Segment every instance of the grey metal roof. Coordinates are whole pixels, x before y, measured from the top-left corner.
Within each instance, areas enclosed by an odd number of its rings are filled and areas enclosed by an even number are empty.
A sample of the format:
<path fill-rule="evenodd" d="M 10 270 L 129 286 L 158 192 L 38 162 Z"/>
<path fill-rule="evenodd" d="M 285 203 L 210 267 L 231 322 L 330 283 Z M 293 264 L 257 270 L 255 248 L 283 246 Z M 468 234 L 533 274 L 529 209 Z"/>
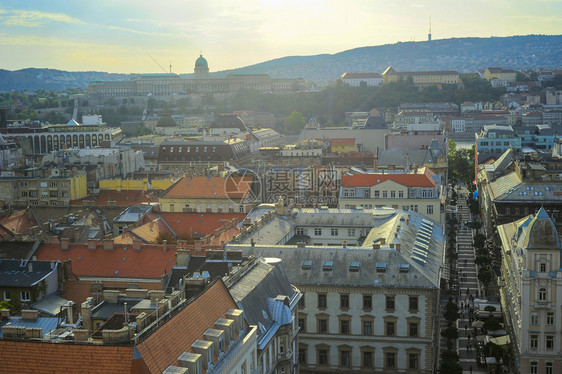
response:
<path fill-rule="evenodd" d="M 539 203 L 544 202 L 562 202 L 562 181 L 558 182 L 523 182 L 515 172 L 512 172 L 497 179 L 489 184 L 489 189 L 491 193 L 491 197 L 494 202 L 535 202 Z"/>
<path fill-rule="evenodd" d="M 152 206 L 148 205 L 136 205 L 128 208 L 119 216 L 114 219 L 114 222 L 121 222 L 125 223 L 132 222 L 137 222 L 141 219 L 152 210 Z"/>
<path fill-rule="evenodd" d="M 378 163 L 380 166 L 397 165 L 405 166 L 414 164 L 421 165 L 428 163 L 432 163 L 436 161 L 432 155 L 430 149 L 410 150 L 404 150 L 390 149 L 388 150 L 381 150 L 379 154 L 379 158 Z"/>
<path fill-rule="evenodd" d="M 418 266 L 413 265 L 409 256 L 405 256 L 402 252 L 394 249 L 348 248 L 322 247 L 256 246 L 245 246 L 229 244 L 228 248 L 234 250 L 242 250 L 245 255 L 251 255 L 280 258 L 288 280 L 297 286 L 304 285 L 316 285 L 394 288 L 439 288 L 439 276 L 429 279 Z M 334 261 L 333 269 L 328 271 L 323 270 L 324 261 Z M 351 261 L 360 263 L 359 271 L 349 271 Z M 302 270 L 302 262 L 309 259 L 312 263 L 310 270 Z M 377 272 L 376 263 L 386 263 L 386 272 Z M 401 264 L 410 264 L 409 272 L 400 272 Z"/>
<path fill-rule="evenodd" d="M 268 264 L 262 259 L 256 259 L 251 269 L 233 284 L 226 283 L 232 296 L 244 311 L 248 323 L 252 325 L 257 325 L 261 324 L 267 330 L 274 322 L 283 323 L 282 321 L 275 321 L 274 316 L 271 312 L 268 305 L 268 299 L 274 299 L 280 295 L 288 297 L 289 301 L 295 296 L 296 292 L 291 285 L 282 268 Z M 259 330 L 260 335 L 264 332 L 261 328 Z"/>
<path fill-rule="evenodd" d="M 0 260 L 0 286 L 7 287 L 31 287 L 41 280 L 46 276 L 57 269 L 57 262 L 45 261 L 36 261 L 10 260 L 2 259 L 4 260 Z M 53 262 L 53 268 L 50 267 Z"/>
<path fill-rule="evenodd" d="M 71 303 L 74 304 L 74 302 L 63 298 L 57 295 L 52 295 L 32 305 L 33 309 L 35 309 L 48 314 L 52 316 L 55 316 L 59 314 L 61 310 L 60 307 L 63 306 L 67 306 Z"/>
<path fill-rule="evenodd" d="M 24 319 L 20 317 L 11 317 L 3 321 L 0 325 L 0 339 L 3 335 L 2 327 L 6 326 L 6 325 L 18 327 L 35 328 L 43 328 L 43 339 L 51 331 L 57 328 L 58 322 L 59 321 L 58 317 L 39 317 L 35 320 Z"/>

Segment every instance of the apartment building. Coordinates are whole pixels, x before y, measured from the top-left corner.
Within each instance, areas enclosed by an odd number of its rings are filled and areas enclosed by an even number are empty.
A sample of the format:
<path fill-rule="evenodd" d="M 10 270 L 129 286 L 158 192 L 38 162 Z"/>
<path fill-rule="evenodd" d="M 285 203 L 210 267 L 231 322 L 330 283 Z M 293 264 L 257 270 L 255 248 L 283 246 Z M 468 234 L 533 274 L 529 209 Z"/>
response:
<path fill-rule="evenodd" d="M 0 199 L 18 206 L 69 206 L 71 201 L 85 197 L 88 195 L 86 180 L 86 172 L 82 171 L 73 171 L 57 169 L 51 169 L 48 174 L 45 170 L 28 170 L 23 175 L 13 176 L 3 176 L 0 180 Z"/>
<path fill-rule="evenodd" d="M 343 208 L 363 208 L 367 209 L 387 207 L 415 212 L 438 222 L 443 222 L 443 212 L 441 200 L 441 192 L 438 186 L 432 178 L 426 174 L 366 174 L 344 175 L 342 179 L 338 207 Z"/>
<path fill-rule="evenodd" d="M 439 282 L 443 263 L 444 241 L 442 225 L 416 214 L 386 208 L 373 210 L 319 209 L 303 209 L 270 211 L 246 229 L 230 244 L 226 245 L 227 253 L 240 250 L 245 254 L 279 259 L 290 282 L 303 292 L 298 313 L 299 337 L 298 354 L 300 373 L 327 373 L 336 371 L 357 373 L 394 372 L 433 373 L 438 360 L 436 347 L 438 339 Z M 360 221 L 366 226 L 364 236 L 359 242 L 349 239 L 351 246 L 345 241 L 340 245 L 315 244 L 312 237 L 308 243 L 301 230 L 307 220 L 329 235 Z"/>
<path fill-rule="evenodd" d="M 517 354 L 519 373 L 558 373 L 562 371 L 562 357 L 560 356 L 562 336 L 559 326 L 562 319 L 562 283 L 559 281 L 562 277 L 560 265 L 562 247 L 556 226 L 543 207 L 536 214 L 528 216 L 517 221 L 498 226 L 498 233 L 501 239 L 502 253 L 502 275 L 500 291 L 502 308 L 505 312 Z"/>

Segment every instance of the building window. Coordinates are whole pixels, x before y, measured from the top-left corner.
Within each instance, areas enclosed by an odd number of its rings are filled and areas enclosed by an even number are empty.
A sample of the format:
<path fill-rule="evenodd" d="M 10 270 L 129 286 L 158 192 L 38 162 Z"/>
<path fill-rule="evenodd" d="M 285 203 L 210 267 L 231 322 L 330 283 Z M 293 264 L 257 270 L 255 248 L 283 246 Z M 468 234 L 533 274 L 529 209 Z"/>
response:
<path fill-rule="evenodd" d="M 416 296 L 410 296 L 409 299 L 409 311 L 413 312 L 414 311 L 418 311 L 418 297 Z"/>
<path fill-rule="evenodd" d="M 547 315 L 546 320 L 546 324 L 549 325 L 554 325 L 555 323 L 554 324 L 555 317 L 553 312 L 548 312 Z"/>
<path fill-rule="evenodd" d="M 393 296 L 386 296 L 386 310 L 389 311 L 394 311 L 395 307 L 395 297 Z"/>
<path fill-rule="evenodd" d="M 315 228 L 314 231 L 314 235 L 317 236 L 321 236 L 322 234 L 322 229 L 320 228 Z"/>
<path fill-rule="evenodd" d="M 403 198 L 404 196 L 404 195 L 403 191 L 399 191 L 399 196 L 398 194 L 399 198 Z"/>
<path fill-rule="evenodd" d="M 349 309 L 349 295 L 347 294 L 344 294 L 340 295 L 340 309 Z"/>
<path fill-rule="evenodd" d="M 374 197 L 377 198 L 380 196 L 380 192 L 377 190 L 375 190 L 374 193 Z"/>
<path fill-rule="evenodd" d="M 546 272 L 546 263 L 540 263 L 540 271 L 542 272 Z"/>
<path fill-rule="evenodd" d="M 326 308 L 327 306 L 327 295 L 325 294 L 318 294 L 318 308 Z"/>
<path fill-rule="evenodd" d="M 549 350 L 553 350 L 554 348 L 554 336 L 552 335 L 547 335 L 546 338 L 546 349 Z"/>
<path fill-rule="evenodd" d="M 332 228 L 331 231 L 331 236 L 338 236 L 338 229 L 336 228 Z"/>
<path fill-rule="evenodd" d="M 300 317 L 298 320 L 298 325 L 301 332 L 306 332 L 306 327 L 305 323 L 306 319 L 304 317 Z"/>
<path fill-rule="evenodd" d="M 553 363 L 551 362 L 547 362 L 546 365 L 545 370 L 546 368 L 545 373 L 548 374 L 553 374 Z"/>
<path fill-rule="evenodd" d="M 366 310 L 371 310 L 372 308 L 372 295 L 363 295 L 363 309 Z"/>
<path fill-rule="evenodd" d="M 340 334 L 345 335 L 349 335 L 350 333 L 350 319 L 347 317 L 340 319 Z"/>
<path fill-rule="evenodd" d="M 394 336 L 395 334 L 395 322 L 393 321 L 388 321 L 385 323 L 386 327 L 386 336 Z"/>
<path fill-rule="evenodd" d="M 534 325 L 538 325 L 539 323 L 539 317 L 537 312 L 532 312 L 531 315 L 531 324 Z"/>
<path fill-rule="evenodd" d="M 419 359 L 419 355 L 416 353 L 409 353 L 408 356 L 408 368 L 411 369 L 418 369 L 419 363 L 418 365 Z"/>
<path fill-rule="evenodd" d="M 395 353 L 393 352 L 386 352 L 384 356 L 385 356 L 385 368 L 395 368 Z"/>
<path fill-rule="evenodd" d="M 328 350 L 326 349 L 319 349 L 318 352 L 318 364 L 321 366 L 325 366 L 329 365 L 328 356 Z"/>
<path fill-rule="evenodd" d="M 545 288 L 541 288 L 539 291 L 539 301 L 546 301 L 547 297 L 547 292 Z"/>
<path fill-rule="evenodd" d="M 428 205 L 427 208 L 427 214 L 433 214 L 433 205 Z"/>
<path fill-rule="evenodd" d="M 537 349 L 538 347 L 538 335 L 531 335 L 530 338 L 530 348 L 533 349 Z"/>
<path fill-rule="evenodd" d="M 530 373 L 533 374 L 538 374 L 538 363 L 536 362 L 531 362 Z"/>
<path fill-rule="evenodd" d="M 241 213 L 245 213 L 245 209 L 243 205 L 239 205 L 239 212 Z"/>
<path fill-rule="evenodd" d="M 353 237 L 355 236 L 355 229 L 348 229 L 348 236 Z"/>
<path fill-rule="evenodd" d="M 362 368 L 372 368 L 373 366 L 373 361 L 374 355 L 372 351 L 363 351 L 362 354 Z"/>
<path fill-rule="evenodd" d="M 395 198 L 396 196 L 396 195 L 395 191 L 391 191 L 391 198 Z"/>
<path fill-rule="evenodd" d="M 366 336 L 372 336 L 373 334 L 373 328 L 372 330 L 373 321 L 371 320 L 363 320 L 362 323 L 362 334 Z"/>
<path fill-rule="evenodd" d="M 318 317 L 318 333 L 323 334 L 327 334 L 328 332 L 328 317 L 323 315 Z"/>
<path fill-rule="evenodd" d="M 387 198 L 388 194 L 386 190 L 384 192 L 383 190 L 382 196 L 383 198 Z"/>
<path fill-rule="evenodd" d="M 345 367 L 350 367 L 351 365 L 351 351 L 347 350 L 341 350 L 340 353 L 340 366 Z"/>
<path fill-rule="evenodd" d="M 299 364 L 305 364 L 307 363 L 306 356 L 307 356 L 307 352 L 306 348 L 299 347 L 299 356 L 298 360 Z"/>
<path fill-rule="evenodd" d="M 412 337 L 417 337 L 418 335 L 419 326 L 417 322 L 410 322 L 409 325 L 409 336 Z"/>
<path fill-rule="evenodd" d="M 21 291 L 20 294 L 20 300 L 23 301 L 31 301 L 30 292 L 28 291 Z"/>
<path fill-rule="evenodd" d="M 4 291 L 3 294 L 3 299 L 6 301 L 10 301 L 11 299 L 11 295 L 10 291 Z"/>
<path fill-rule="evenodd" d="M 296 231 L 296 235 L 298 235 L 302 236 L 307 235 L 307 231 L 306 228 L 297 228 Z"/>

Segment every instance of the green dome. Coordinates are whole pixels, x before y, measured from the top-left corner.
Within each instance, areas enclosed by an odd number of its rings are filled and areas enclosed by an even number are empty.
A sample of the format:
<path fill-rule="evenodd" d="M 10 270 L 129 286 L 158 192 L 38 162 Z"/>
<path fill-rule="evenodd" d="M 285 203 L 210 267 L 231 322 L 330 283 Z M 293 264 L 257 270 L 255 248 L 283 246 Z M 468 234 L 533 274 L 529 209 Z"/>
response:
<path fill-rule="evenodd" d="M 196 61 L 195 63 L 195 67 L 203 67 L 208 68 L 208 64 L 206 59 L 201 55 L 200 56 Z"/>

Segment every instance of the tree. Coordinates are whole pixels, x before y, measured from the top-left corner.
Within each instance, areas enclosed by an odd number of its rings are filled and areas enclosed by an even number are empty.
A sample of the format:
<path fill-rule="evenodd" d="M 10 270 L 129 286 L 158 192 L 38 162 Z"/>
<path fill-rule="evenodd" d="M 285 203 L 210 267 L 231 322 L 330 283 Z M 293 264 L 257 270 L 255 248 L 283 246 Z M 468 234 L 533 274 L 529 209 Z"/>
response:
<path fill-rule="evenodd" d="M 474 263 L 480 266 L 487 265 L 491 263 L 491 261 L 489 257 L 485 255 L 478 255 L 475 260 Z"/>
<path fill-rule="evenodd" d="M 447 321 L 452 322 L 456 321 L 459 317 L 459 311 L 458 307 L 455 302 L 454 302 L 452 297 L 450 297 L 447 304 L 446 303 L 445 309 L 444 316 Z"/>
<path fill-rule="evenodd" d="M 303 128 L 305 124 L 305 120 L 303 115 L 302 113 L 293 111 L 289 116 L 285 118 L 284 123 L 284 129 L 285 129 L 287 133 L 291 133 L 292 134 L 297 133 Z"/>
<path fill-rule="evenodd" d="M 502 327 L 501 322 L 500 324 L 499 320 L 492 316 L 490 316 L 484 323 L 482 328 L 488 331 L 496 331 L 501 329 Z"/>
<path fill-rule="evenodd" d="M 451 340 L 453 339 L 457 339 L 459 336 L 458 330 L 457 328 L 453 326 L 449 326 L 444 330 L 442 331 L 441 335 L 447 339 Z"/>
<path fill-rule="evenodd" d="M 479 271 L 478 275 L 478 279 L 487 287 L 487 286 L 492 279 L 492 275 L 489 269 L 487 268 L 481 268 Z"/>

